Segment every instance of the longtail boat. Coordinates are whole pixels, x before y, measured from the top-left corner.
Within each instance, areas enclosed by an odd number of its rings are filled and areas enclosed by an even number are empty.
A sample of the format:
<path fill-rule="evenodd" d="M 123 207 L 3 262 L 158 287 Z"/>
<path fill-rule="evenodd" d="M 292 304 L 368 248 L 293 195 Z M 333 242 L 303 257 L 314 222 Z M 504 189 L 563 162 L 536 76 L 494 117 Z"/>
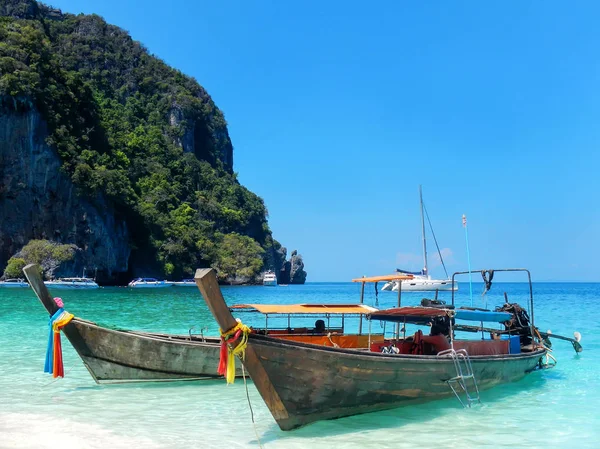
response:
<path fill-rule="evenodd" d="M 401 292 L 398 292 L 398 308 L 376 311 L 366 316 L 370 330 L 372 321 L 395 323 L 396 331 L 393 339 L 375 337 L 370 333 L 367 347 L 332 347 L 279 338 L 254 332 L 235 319 L 223 299 L 213 269 L 198 269 L 195 279 L 207 304 L 220 327 L 229 346 L 230 355 L 239 354 L 248 373 L 280 428 L 290 430 L 317 421 L 382 410 L 455 396 L 466 406 L 479 400 L 479 391 L 502 383 L 516 381 L 535 370 L 547 366 L 546 357 L 549 350 L 535 332 L 533 320 L 533 298 L 530 275 L 530 301 L 531 321 L 511 329 L 514 315 L 508 312 L 457 309 L 452 305 L 431 303 L 428 307 L 401 307 Z M 505 328 L 492 335 L 493 339 L 456 339 L 454 327 L 456 319 L 505 323 Z M 361 297 L 362 303 L 365 283 L 398 280 L 396 275 L 354 279 L 362 284 Z M 420 330 L 411 336 L 406 336 L 406 324 L 431 325 L 431 334 L 425 335 Z M 358 335 L 363 335 L 361 322 Z M 405 335 L 400 336 L 400 325 Z"/>
<path fill-rule="evenodd" d="M 221 339 L 217 337 L 207 337 L 195 335 L 178 335 L 111 329 L 75 316 L 62 330 L 80 357 L 96 383 L 191 380 L 217 378 L 220 359 Z M 346 317 L 363 316 L 378 310 L 363 304 L 352 305 L 330 304 L 299 304 L 282 307 L 257 304 L 233 306 L 242 311 L 264 314 L 266 329 L 269 318 L 278 317 L 288 318 L 288 325 L 279 329 L 271 327 L 268 331 L 259 328 L 255 331 L 279 338 L 329 346 L 367 346 L 367 335 L 344 337 L 344 321 Z M 29 265 L 23 270 L 36 295 L 51 317 L 57 312 L 58 307 L 41 278 L 39 266 Z M 323 329 L 300 327 L 290 328 L 289 323 L 290 314 L 299 317 L 325 316 L 327 322 L 319 320 L 323 325 Z M 330 326 L 330 317 L 342 318 L 336 327 Z M 235 376 L 241 376 L 241 365 L 237 362 Z"/>
<path fill-rule="evenodd" d="M 217 372 L 220 356 L 220 338 L 213 338 L 196 335 L 178 335 L 110 329 L 75 316 L 62 330 L 80 357 L 96 383 L 111 383 L 141 381 L 166 381 L 219 378 Z M 36 295 L 49 314 L 52 317 L 59 308 L 50 294 L 40 275 L 40 269 L 36 264 L 27 265 L 23 270 Z M 242 373 L 239 363 L 237 375 Z"/>

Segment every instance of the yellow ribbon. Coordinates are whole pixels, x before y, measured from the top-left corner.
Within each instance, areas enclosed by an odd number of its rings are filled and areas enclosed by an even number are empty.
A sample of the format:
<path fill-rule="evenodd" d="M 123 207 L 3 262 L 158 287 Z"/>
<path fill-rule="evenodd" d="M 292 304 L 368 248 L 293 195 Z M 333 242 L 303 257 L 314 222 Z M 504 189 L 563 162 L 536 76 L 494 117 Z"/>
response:
<path fill-rule="evenodd" d="M 74 317 L 74 315 L 70 313 L 65 311 L 58 318 L 54 320 L 52 324 L 53 330 L 55 333 L 59 333 L 62 327 L 63 327 L 71 321 Z"/>
<path fill-rule="evenodd" d="M 222 337 L 226 343 L 228 339 L 232 337 L 241 329 L 242 334 L 237 345 L 234 347 L 228 344 L 228 353 L 226 377 L 227 384 L 233 384 L 235 379 L 235 356 L 239 357 L 243 361 L 245 357 L 245 352 L 247 345 L 250 328 L 239 321 L 238 324 L 229 330 L 225 332 L 220 331 Z"/>

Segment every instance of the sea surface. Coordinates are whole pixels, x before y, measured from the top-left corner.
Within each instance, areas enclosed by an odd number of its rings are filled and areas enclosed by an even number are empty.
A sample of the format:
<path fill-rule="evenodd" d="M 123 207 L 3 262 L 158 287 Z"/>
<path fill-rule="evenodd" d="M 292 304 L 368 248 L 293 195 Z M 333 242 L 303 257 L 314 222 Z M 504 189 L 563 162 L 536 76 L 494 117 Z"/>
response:
<path fill-rule="evenodd" d="M 568 283 L 534 283 L 535 322 L 540 329 L 568 336 L 578 330 L 582 335 L 583 354 L 576 355 L 570 343 L 556 340 L 553 347 L 558 363 L 553 369 L 534 372 L 521 381 L 481 392 L 482 405 L 464 410 L 455 399 L 316 423 L 292 432 L 281 432 L 252 384 L 247 383 L 255 421 L 253 425 L 243 380 L 227 386 L 223 380 L 97 386 L 67 340 L 63 336 L 64 379 L 54 379 L 43 371 L 48 332 L 48 316 L 30 289 L 0 289 L 0 448 L 163 448 L 167 449 L 214 448 L 353 448 L 598 448 L 600 444 L 600 317 L 600 284 Z M 66 309 L 78 316 L 105 325 L 141 330 L 216 335 L 218 329 L 198 291 L 192 287 L 174 287 L 166 289 L 103 288 L 93 291 L 55 290 L 52 294 L 63 298 Z M 316 283 L 302 286 L 254 287 L 223 287 L 223 293 L 229 304 L 256 303 L 358 302 L 360 289 L 356 283 Z M 504 291 L 511 302 L 527 303 L 528 285 L 519 283 L 495 283 L 486 297 L 488 307 L 502 304 Z M 378 307 L 396 306 L 397 294 L 381 291 L 377 298 Z M 468 284 L 460 284 L 457 305 L 471 305 Z M 403 293 L 402 305 L 417 305 L 424 293 Z M 481 296 L 482 284 L 473 284 L 473 306 L 486 305 Z M 258 314 L 240 316 L 246 324 L 263 325 L 264 321 Z M 376 299 L 373 287 L 368 286 L 364 303 L 375 305 Z M 440 293 L 440 299 L 449 300 L 449 293 Z"/>

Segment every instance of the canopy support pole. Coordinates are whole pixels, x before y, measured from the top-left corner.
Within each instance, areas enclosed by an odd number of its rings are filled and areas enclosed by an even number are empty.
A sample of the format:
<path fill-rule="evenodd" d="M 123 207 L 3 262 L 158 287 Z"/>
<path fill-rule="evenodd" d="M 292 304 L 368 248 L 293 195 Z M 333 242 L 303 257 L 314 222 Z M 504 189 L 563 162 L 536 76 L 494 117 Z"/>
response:
<path fill-rule="evenodd" d="M 401 307 L 401 297 L 402 285 L 402 281 L 400 280 L 398 280 L 398 287 L 397 306 L 398 308 Z M 399 337 L 400 323 L 396 323 L 396 340 L 399 340 Z"/>
<path fill-rule="evenodd" d="M 362 282 L 361 285 L 360 304 L 363 304 L 364 302 L 364 298 L 365 282 Z M 363 317 L 361 313 L 359 323 L 359 335 L 362 335 L 362 327 Z"/>

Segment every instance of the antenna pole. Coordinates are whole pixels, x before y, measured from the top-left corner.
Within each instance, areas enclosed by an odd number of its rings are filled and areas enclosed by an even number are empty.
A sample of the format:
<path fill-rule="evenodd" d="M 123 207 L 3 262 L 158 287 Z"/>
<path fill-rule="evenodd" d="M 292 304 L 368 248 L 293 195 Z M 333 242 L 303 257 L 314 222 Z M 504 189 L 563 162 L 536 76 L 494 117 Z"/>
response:
<path fill-rule="evenodd" d="M 469 276 L 469 290 L 471 307 L 473 306 L 472 283 L 472 278 L 470 258 L 469 243 L 468 236 L 468 232 L 466 216 L 467 215 L 463 214 L 462 219 L 462 223 L 465 230 L 466 247 L 467 251 L 467 257 Z"/>
<path fill-rule="evenodd" d="M 423 186 L 419 185 L 420 205 L 422 232 L 423 254 L 424 262 L 423 275 L 428 276 L 427 252 L 426 245 L 425 227 L 424 214 L 424 210 L 422 194 L 422 187 Z"/>

